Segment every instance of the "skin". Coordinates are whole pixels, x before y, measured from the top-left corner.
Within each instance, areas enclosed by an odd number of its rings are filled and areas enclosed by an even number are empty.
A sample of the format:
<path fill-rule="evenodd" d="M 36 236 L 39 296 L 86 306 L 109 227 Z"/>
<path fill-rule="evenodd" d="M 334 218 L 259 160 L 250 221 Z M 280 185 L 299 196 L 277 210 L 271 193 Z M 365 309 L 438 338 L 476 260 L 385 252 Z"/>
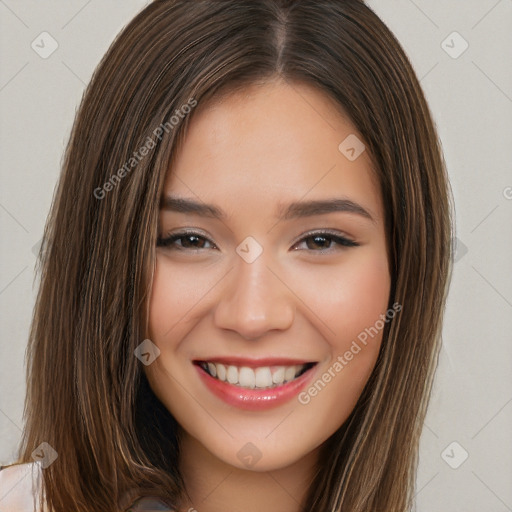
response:
<path fill-rule="evenodd" d="M 349 348 L 363 330 L 373 325 L 387 310 L 390 286 L 382 197 L 366 150 L 352 162 L 337 147 L 348 135 L 359 133 L 326 94 L 308 85 L 290 85 L 278 80 L 256 85 L 195 110 L 186 138 L 166 179 L 164 193 L 215 204 L 226 212 L 227 221 L 163 210 L 159 214 L 159 235 L 163 236 L 191 227 L 205 239 L 180 238 L 172 248 L 158 247 L 150 301 L 149 337 L 160 350 L 160 356 L 144 369 L 154 392 L 183 428 L 180 466 L 190 498 L 189 506 L 201 512 L 235 511 L 298 512 L 311 481 L 320 446 L 342 425 L 354 407 L 375 365 L 383 335 L 380 330 L 306 406 L 294 398 L 279 407 L 263 411 L 245 411 L 222 402 L 204 385 L 191 361 L 215 356 L 264 357 L 293 357 L 317 362 L 312 384 Z M 364 207 L 373 216 L 373 221 L 355 213 L 339 212 L 282 221 L 275 219 L 278 205 L 301 200 L 326 199 L 335 197 L 349 199 Z M 304 238 L 311 230 L 332 229 L 360 245 L 346 248 L 328 238 L 323 242 Z M 264 248 L 262 254 L 249 264 L 235 250 L 250 235 Z M 262 458 L 250 469 L 236 454 L 248 441 L 257 447 Z"/>

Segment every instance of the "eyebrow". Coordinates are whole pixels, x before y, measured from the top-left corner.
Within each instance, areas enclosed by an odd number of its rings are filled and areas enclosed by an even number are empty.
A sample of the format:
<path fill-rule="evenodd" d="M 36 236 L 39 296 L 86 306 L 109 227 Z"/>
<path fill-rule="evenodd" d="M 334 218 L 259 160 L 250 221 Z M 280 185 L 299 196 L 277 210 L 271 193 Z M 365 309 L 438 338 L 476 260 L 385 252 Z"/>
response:
<path fill-rule="evenodd" d="M 371 215 L 369 211 L 359 204 L 348 199 L 340 198 L 333 198 L 324 200 L 298 201 L 285 205 L 279 204 L 278 210 L 277 219 L 281 221 L 327 214 L 335 212 L 345 212 L 360 215 L 376 224 L 376 219 Z M 196 201 L 192 199 L 166 195 L 162 197 L 160 204 L 162 210 L 188 214 L 192 214 L 222 220 L 227 220 L 227 214 L 220 208 L 214 205 Z"/>

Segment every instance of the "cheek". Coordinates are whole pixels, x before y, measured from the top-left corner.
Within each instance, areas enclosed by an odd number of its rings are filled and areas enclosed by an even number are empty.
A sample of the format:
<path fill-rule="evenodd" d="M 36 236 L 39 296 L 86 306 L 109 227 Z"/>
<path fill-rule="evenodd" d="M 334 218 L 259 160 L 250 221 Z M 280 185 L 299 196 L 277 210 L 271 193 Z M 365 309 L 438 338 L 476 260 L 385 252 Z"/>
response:
<path fill-rule="evenodd" d="M 166 260 L 165 256 L 157 256 L 157 262 L 154 275 L 149 310 L 149 339 L 162 342 L 181 338 L 180 334 L 186 330 L 188 317 L 193 317 L 196 308 L 201 306 L 209 290 L 218 278 L 207 272 L 199 278 L 197 270 L 176 267 Z"/>
<path fill-rule="evenodd" d="M 378 356 L 386 323 L 381 316 L 386 314 L 390 290 L 390 278 L 386 259 L 377 253 L 364 254 L 361 250 L 359 257 L 353 261 L 351 265 L 341 266 L 334 272 L 330 269 L 331 282 L 335 282 L 336 286 L 331 288 L 329 293 L 317 296 L 316 308 L 323 313 L 323 318 L 329 329 L 325 337 L 329 346 L 329 359 L 323 362 L 315 381 L 301 394 L 300 401 L 305 407 L 304 415 L 315 424 L 315 428 L 332 433 L 345 421 L 356 404 L 373 369 Z M 316 423 L 321 416 L 325 421 Z M 327 416 L 324 411 L 330 411 Z"/>
<path fill-rule="evenodd" d="M 381 314 L 385 313 L 389 301 L 390 285 L 390 278 L 385 261 L 371 258 L 366 265 L 363 261 L 344 272 L 339 281 L 343 286 L 337 304 L 339 312 L 332 311 L 332 320 L 336 326 L 336 330 L 344 341 L 349 337 L 353 339 L 366 329 L 374 325 L 379 318 Z"/>
<path fill-rule="evenodd" d="M 337 355 L 349 349 L 352 340 L 374 324 L 386 310 L 388 303 L 391 283 L 386 258 L 381 251 L 369 250 L 360 250 L 341 264 L 337 265 L 328 265 L 313 272 L 300 274 L 295 280 L 299 296 L 307 298 L 307 304 L 317 315 L 316 319 L 312 320 L 330 346 L 330 352 Z"/>
<path fill-rule="evenodd" d="M 156 341 L 161 340 L 177 321 L 180 317 L 182 305 L 188 300 L 178 300 L 180 284 L 177 279 L 168 280 L 170 276 L 164 265 L 159 262 L 157 256 L 157 262 L 153 279 L 149 310 L 149 339 Z"/>

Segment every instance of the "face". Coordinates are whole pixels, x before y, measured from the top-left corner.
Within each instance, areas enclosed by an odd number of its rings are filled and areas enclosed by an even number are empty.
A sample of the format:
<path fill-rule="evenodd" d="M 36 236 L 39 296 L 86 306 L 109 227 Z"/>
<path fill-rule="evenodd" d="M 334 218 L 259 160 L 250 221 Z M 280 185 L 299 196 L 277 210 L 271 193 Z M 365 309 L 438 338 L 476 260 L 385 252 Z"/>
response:
<path fill-rule="evenodd" d="M 367 152 L 363 149 L 356 129 L 325 94 L 309 86 L 276 82 L 251 87 L 195 112 L 186 138 L 167 177 L 163 195 L 168 198 L 160 212 L 156 264 L 150 300 L 149 337 L 161 354 L 144 368 L 152 390 L 179 422 L 187 439 L 191 439 L 209 455 L 231 466 L 262 471 L 284 468 L 311 454 L 341 426 L 353 409 L 373 369 L 379 352 L 390 289 L 382 200 Z M 323 205 L 306 207 L 309 202 L 331 202 Z"/>

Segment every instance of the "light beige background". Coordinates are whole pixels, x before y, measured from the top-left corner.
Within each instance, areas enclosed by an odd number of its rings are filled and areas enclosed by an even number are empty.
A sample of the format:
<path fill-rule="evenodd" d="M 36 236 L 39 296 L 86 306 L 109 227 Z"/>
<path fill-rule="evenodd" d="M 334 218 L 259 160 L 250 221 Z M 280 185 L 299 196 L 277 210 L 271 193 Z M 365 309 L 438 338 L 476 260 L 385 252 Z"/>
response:
<path fill-rule="evenodd" d="M 417 72 L 434 115 L 443 144 L 456 203 L 458 251 L 443 333 L 444 343 L 426 426 L 422 436 L 416 501 L 418 512 L 512 512 L 512 89 L 512 0 L 372 0 L 368 2 L 400 39 Z M 63 149 L 84 87 L 115 35 L 148 2 L 140 0 L 0 0 L 1 33 L 0 104 L 1 113 L 0 272 L 1 341 L 0 376 L 0 465 L 13 461 L 23 422 L 24 354 L 37 284 L 34 280 L 35 248 L 39 242 L 58 176 Z M 58 49 L 45 60 L 33 50 L 30 43 L 40 44 L 41 32 L 47 32 L 57 41 Z"/>

